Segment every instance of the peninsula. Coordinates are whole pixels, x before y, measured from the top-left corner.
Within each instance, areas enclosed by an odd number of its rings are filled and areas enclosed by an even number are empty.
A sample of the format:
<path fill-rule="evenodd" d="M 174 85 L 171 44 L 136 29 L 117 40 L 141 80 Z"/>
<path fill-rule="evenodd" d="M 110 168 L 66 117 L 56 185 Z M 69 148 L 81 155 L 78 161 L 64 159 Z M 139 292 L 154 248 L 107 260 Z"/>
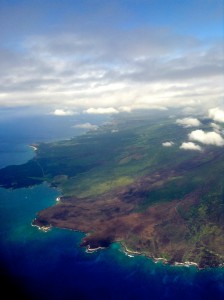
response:
<path fill-rule="evenodd" d="M 197 129 L 205 132 L 212 132 L 211 120 L 205 118 L 200 121 L 200 128 L 194 128 L 187 126 L 182 126 L 176 122 L 177 118 L 164 115 L 134 113 L 115 117 L 111 122 L 80 136 L 63 141 L 35 144 L 35 157 L 26 163 L 21 165 L 9 166 L 0 170 L 0 185 L 5 188 L 17 188 L 26 187 L 46 182 L 51 186 L 60 190 L 61 195 L 53 206 L 38 212 L 32 224 L 45 229 L 54 227 L 77 230 L 87 234 L 79 244 L 91 252 L 97 249 L 109 247 L 112 242 L 120 242 L 129 254 L 142 254 L 155 259 L 162 259 L 167 263 L 175 265 L 188 264 L 196 264 L 200 268 L 224 266 L 224 146 L 206 143 L 198 143 L 195 148 L 183 147 L 184 143 L 192 146 L 192 142 L 188 141 L 190 134 Z"/>

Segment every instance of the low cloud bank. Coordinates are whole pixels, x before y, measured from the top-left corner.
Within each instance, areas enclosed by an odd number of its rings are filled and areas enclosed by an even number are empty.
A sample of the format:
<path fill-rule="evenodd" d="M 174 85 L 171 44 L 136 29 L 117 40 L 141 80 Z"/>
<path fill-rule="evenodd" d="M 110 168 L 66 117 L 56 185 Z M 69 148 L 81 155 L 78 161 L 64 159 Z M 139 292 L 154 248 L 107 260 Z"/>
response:
<path fill-rule="evenodd" d="M 189 139 L 193 141 L 197 141 L 207 145 L 211 145 L 222 146 L 224 145 L 224 140 L 220 134 L 216 132 L 205 132 L 202 130 L 196 130 L 194 131 L 193 131 L 188 135 Z"/>
<path fill-rule="evenodd" d="M 180 149 L 188 150 L 192 150 L 201 151 L 202 149 L 200 146 L 195 144 L 196 143 L 190 142 L 183 142 L 181 146 L 180 145 Z"/>

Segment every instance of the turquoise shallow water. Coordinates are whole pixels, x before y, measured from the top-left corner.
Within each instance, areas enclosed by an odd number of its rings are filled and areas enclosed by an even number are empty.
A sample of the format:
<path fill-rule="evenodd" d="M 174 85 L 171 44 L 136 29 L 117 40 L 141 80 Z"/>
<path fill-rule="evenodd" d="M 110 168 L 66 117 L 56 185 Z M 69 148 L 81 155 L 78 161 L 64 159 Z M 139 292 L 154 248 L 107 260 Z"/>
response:
<path fill-rule="evenodd" d="M 13 190 L 0 189 L 0 251 L 1 273 L 4 282 L 4 278 L 11 287 L 8 291 L 13 290 L 19 291 L 28 299 L 68 300 L 73 299 L 150 299 L 207 299 L 221 300 L 224 296 L 224 269 L 210 269 L 198 271 L 195 267 L 176 267 L 166 266 L 160 263 L 155 263 L 151 260 L 142 256 L 130 257 L 125 254 L 119 244 L 113 244 L 109 249 L 90 254 L 86 253 L 84 249 L 79 247 L 79 243 L 84 234 L 77 232 L 55 228 L 47 232 L 40 231 L 37 227 L 30 226 L 32 221 L 38 211 L 55 203 L 55 199 L 59 195 L 58 191 L 43 184 L 32 188 Z M 32 157 L 31 149 L 19 140 L 14 140 L 14 149 L 20 149 L 20 151 L 13 151 L 13 157 L 11 152 L 4 148 L 4 154 L 1 158 L 0 164 L 21 163 Z M 12 150 L 9 142 L 8 147 Z"/>

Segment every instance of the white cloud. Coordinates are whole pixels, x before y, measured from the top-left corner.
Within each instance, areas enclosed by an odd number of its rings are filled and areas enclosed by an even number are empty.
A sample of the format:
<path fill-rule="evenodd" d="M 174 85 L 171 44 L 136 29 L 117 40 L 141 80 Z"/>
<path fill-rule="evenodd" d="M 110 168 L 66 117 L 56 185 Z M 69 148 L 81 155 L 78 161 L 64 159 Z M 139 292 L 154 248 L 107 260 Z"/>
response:
<path fill-rule="evenodd" d="M 119 111 L 112 107 L 102 108 L 98 107 L 100 108 L 90 108 L 84 111 L 85 113 L 90 114 L 115 114 L 119 112 Z"/>
<path fill-rule="evenodd" d="M 161 144 L 165 147 L 171 147 L 174 143 L 171 141 L 166 141 L 168 142 L 164 142 Z"/>
<path fill-rule="evenodd" d="M 72 127 L 84 129 L 95 130 L 99 127 L 98 126 L 90 123 L 88 121 L 87 123 L 77 124 Z"/>
<path fill-rule="evenodd" d="M 181 146 L 180 145 L 180 149 L 189 150 L 203 151 L 202 150 L 202 148 L 198 145 L 192 142 L 183 142 Z"/>
<path fill-rule="evenodd" d="M 221 109 L 217 107 L 215 108 L 213 108 L 209 110 L 209 117 L 213 119 L 215 121 L 220 122 L 224 122 L 224 110 Z"/>
<path fill-rule="evenodd" d="M 196 118 L 192 118 L 188 117 L 189 118 L 178 119 L 177 118 L 176 123 L 185 127 L 196 127 L 200 126 L 201 122 L 197 119 Z"/>
<path fill-rule="evenodd" d="M 209 145 L 223 146 L 224 144 L 224 140 L 221 135 L 215 132 L 205 132 L 202 130 L 194 130 L 196 131 L 192 131 L 188 136 L 190 140 L 201 142 L 201 143 Z"/>
<path fill-rule="evenodd" d="M 52 114 L 58 116 L 69 116 L 77 114 L 78 113 L 71 110 L 56 109 L 56 110 L 51 113 Z"/>

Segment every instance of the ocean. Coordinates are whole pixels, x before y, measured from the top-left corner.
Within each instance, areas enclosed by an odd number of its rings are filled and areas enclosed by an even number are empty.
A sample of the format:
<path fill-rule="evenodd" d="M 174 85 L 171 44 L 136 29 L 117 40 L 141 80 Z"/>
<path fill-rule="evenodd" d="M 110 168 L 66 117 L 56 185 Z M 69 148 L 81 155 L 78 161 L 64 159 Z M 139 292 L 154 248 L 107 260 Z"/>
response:
<path fill-rule="evenodd" d="M 126 255 L 119 244 L 115 243 L 110 248 L 93 253 L 86 253 L 84 248 L 78 246 L 84 233 L 54 228 L 49 231 L 44 232 L 30 224 L 38 211 L 54 204 L 60 194 L 56 189 L 50 188 L 46 183 L 34 187 L 11 190 L 0 188 L 0 240 L 1 290 L 6 292 L 9 298 L 15 293 L 23 299 L 72 300 L 80 299 L 119 300 L 157 300 L 161 299 L 219 300 L 224 299 L 224 268 L 198 270 L 194 267 L 178 267 L 165 265 L 161 263 L 156 263 L 144 256 L 130 256 Z M 0 168 L 12 164 L 21 164 L 32 158 L 35 154 L 28 144 L 36 142 L 58 140 L 84 133 L 85 131 L 74 127 L 72 125 L 87 121 L 77 117 L 63 118 L 52 116 L 50 120 L 42 117 L 28 118 L 19 118 L 9 121 L 5 120 L 0 122 Z M 103 123 L 103 119 L 92 119 L 88 121 L 97 124 Z"/>

